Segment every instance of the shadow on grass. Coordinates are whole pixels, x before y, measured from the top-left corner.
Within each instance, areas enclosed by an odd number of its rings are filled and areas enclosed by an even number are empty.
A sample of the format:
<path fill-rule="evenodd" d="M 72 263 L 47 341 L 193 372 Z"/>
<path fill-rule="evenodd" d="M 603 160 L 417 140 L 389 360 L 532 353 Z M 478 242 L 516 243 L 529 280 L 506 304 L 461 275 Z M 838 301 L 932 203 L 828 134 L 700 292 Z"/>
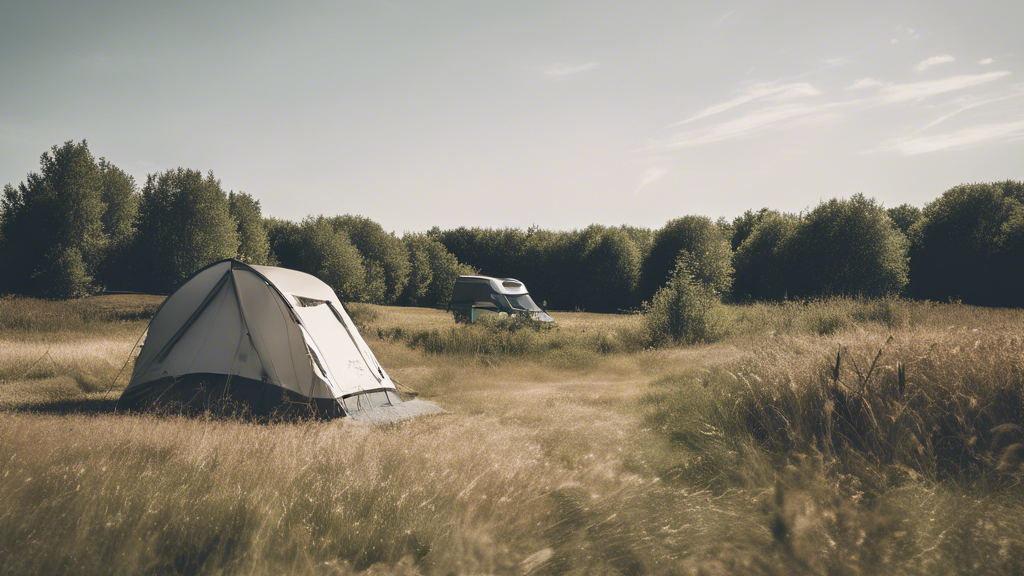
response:
<path fill-rule="evenodd" d="M 53 415 L 106 415 L 118 412 L 125 413 L 123 409 L 117 410 L 117 398 L 109 399 L 82 398 L 78 399 L 33 402 L 6 407 L 6 411 L 12 412 Z"/>

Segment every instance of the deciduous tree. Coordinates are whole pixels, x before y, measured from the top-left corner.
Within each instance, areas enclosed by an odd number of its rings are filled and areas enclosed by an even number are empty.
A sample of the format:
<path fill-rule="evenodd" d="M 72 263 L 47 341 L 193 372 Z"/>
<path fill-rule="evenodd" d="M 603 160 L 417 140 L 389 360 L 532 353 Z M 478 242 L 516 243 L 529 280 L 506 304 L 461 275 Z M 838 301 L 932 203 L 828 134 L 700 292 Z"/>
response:
<path fill-rule="evenodd" d="M 236 256 L 239 244 L 236 224 L 230 214 L 227 195 L 211 171 L 205 177 L 197 170 L 179 168 L 148 176 L 142 194 L 139 212 L 139 226 L 136 256 L 136 268 L 141 286 L 148 291 L 169 292 L 177 288 L 184 280 L 203 267 L 219 260 Z"/>

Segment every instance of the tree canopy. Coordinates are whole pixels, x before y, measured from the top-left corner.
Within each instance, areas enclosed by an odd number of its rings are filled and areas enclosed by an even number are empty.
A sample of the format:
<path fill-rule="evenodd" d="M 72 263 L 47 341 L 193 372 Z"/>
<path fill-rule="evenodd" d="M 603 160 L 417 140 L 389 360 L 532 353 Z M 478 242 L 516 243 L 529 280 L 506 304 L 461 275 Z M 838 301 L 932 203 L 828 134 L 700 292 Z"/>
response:
<path fill-rule="evenodd" d="M 170 292 L 198 270 L 218 260 L 236 257 L 239 245 L 237 226 L 230 213 L 227 195 L 211 171 L 205 177 L 197 170 L 179 168 L 148 176 L 142 192 L 139 214 L 138 238 L 136 253 L 136 268 L 139 284 L 146 290 L 158 292 Z"/>
<path fill-rule="evenodd" d="M 107 208 L 103 193 L 103 176 L 85 140 L 79 143 L 69 141 L 41 154 L 39 173 L 30 173 L 24 182 L 17 186 L 5 185 L 0 224 L 5 242 L 5 267 L 10 275 L 8 290 L 40 296 L 63 298 L 83 295 L 90 289 L 98 266 L 104 257 L 109 240 L 103 221 Z M 75 267 L 75 272 L 56 284 L 52 279 L 59 261 Z"/>
<path fill-rule="evenodd" d="M 954 298 L 973 304 L 1010 306 L 1024 305 L 1024 254 L 1021 250 L 1024 238 L 1024 182 L 1004 181 L 993 183 L 963 185 L 952 188 L 924 208 L 920 219 L 910 229 L 913 246 L 911 253 L 911 292 L 915 297 L 939 300 Z"/>
<path fill-rule="evenodd" d="M 730 245 L 716 225 L 707 217 L 690 215 L 672 220 L 655 233 L 650 252 L 644 263 L 640 283 L 640 297 L 645 300 L 651 298 L 658 289 L 665 284 L 673 273 L 680 255 L 684 252 L 689 253 L 689 271 L 696 281 L 704 283 L 721 295 L 731 291 L 733 269 L 731 261 L 732 253 Z"/>
<path fill-rule="evenodd" d="M 847 200 L 834 199 L 821 203 L 804 216 L 789 244 L 786 258 L 790 262 L 792 294 L 805 297 L 842 295 L 857 296 L 885 296 L 898 294 L 908 282 L 907 239 L 896 227 L 879 204 L 861 194 L 857 194 Z"/>

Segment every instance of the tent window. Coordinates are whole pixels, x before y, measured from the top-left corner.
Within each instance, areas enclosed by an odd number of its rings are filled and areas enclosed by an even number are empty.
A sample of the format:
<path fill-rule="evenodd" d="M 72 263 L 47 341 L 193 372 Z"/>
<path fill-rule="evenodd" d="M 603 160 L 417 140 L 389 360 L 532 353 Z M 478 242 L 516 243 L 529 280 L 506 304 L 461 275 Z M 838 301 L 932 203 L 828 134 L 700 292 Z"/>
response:
<path fill-rule="evenodd" d="M 325 300 L 320 300 L 298 296 L 294 295 L 297 302 L 300 307 L 313 307 L 321 305 L 328 302 Z"/>

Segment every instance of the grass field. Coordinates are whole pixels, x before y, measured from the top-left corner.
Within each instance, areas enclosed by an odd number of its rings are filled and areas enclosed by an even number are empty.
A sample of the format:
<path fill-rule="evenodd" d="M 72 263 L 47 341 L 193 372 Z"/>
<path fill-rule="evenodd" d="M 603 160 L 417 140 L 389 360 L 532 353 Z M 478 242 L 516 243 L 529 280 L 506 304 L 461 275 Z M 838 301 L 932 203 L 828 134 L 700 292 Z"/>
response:
<path fill-rule="evenodd" d="M 102 296 L 63 304 L 16 298 L 0 301 L 0 574 L 1017 574 L 1024 568 L 1024 495 L 1020 465 L 1024 457 L 1024 311 L 984 309 L 954 304 L 843 300 L 777 305 L 729 306 L 727 334 L 714 344 L 652 350 L 638 345 L 636 316 L 554 312 L 559 328 L 545 331 L 459 326 L 438 310 L 354 305 L 349 309 L 378 358 L 396 380 L 449 412 L 378 429 L 342 421 L 262 424 L 213 416 L 129 415 L 112 411 L 127 375 L 115 378 L 160 300 L 152 297 Z"/>

